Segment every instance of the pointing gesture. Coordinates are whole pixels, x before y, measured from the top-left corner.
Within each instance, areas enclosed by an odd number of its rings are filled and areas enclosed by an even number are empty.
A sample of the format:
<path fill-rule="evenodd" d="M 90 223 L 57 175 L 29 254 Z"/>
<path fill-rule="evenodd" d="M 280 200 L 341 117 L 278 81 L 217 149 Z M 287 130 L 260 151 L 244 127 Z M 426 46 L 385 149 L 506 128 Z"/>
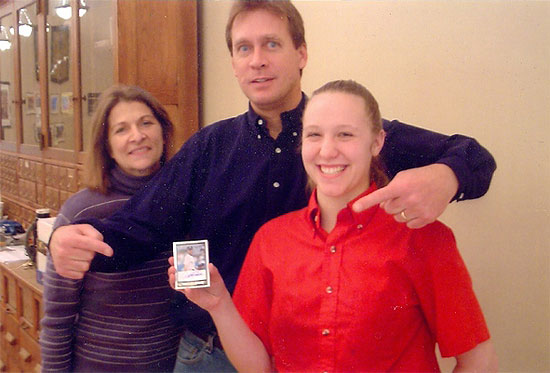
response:
<path fill-rule="evenodd" d="M 90 264 L 96 253 L 99 253 L 108 256 L 112 256 L 113 252 L 111 247 L 102 241 L 104 236 L 90 225 L 80 224 L 78 225 L 69 225 L 60 227 L 53 232 L 49 246 L 49 250 L 53 260 L 57 273 L 62 276 L 73 279 L 81 279 L 89 269 Z"/>
<path fill-rule="evenodd" d="M 436 220 L 443 212 L 458 190 L 458 181 L 453 171 L 447 166 L 443 164 L 434 164 L 428 166 L 401 171 L 392 179 L 388 185 L 356 201 L 352 208 L 358 212 L 378 204 L 389 214 L 393 215 L 396 221 L 406 223 L 409 228 L 420 228 Z"/>

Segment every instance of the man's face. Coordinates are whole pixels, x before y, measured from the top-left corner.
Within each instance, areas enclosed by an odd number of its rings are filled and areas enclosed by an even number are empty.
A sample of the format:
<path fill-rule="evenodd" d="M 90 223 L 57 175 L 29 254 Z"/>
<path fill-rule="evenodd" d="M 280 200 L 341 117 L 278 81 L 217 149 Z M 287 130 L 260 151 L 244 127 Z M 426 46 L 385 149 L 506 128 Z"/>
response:
<path fill-rule="evenodd" d="M 232 28 L 232 66 L 241 88 L 250 101 L 254 109 L 259 112 L 275 110 L 281 112 L 290 110 L 296 107 L 301 99 L 300 70 L 305 67 L 307 60 L 307 52 L 305 44 L 296 49 L 293 43 L 288 27 L 288 20 L 264 10 L 256 10 L 242 13 L 235 18 Z"/>

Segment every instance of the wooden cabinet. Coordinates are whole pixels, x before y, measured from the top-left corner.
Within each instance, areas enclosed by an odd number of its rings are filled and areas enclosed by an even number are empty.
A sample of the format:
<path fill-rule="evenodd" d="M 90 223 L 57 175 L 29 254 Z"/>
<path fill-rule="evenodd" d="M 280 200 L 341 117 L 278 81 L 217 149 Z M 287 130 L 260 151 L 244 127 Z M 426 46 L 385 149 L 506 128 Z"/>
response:
<path fill-rule="evenodd" d="M 82 163 L 90 134 L 90 118 L 100 92 L 115 82 L 140 86 L 149 91 L 164 105 L 175 125 L 173 151 L 177 150 L 199 127 L 199 100 L 197 14 L 198 1 L 116 0 L 93 1 L 87 0 L 70 0 L 66 2 L 41 0 L 0 0 L 0 150 L 0 167 L 1 191 L 5 214 L 27 227 L 34 218 L 34 209 L 48 207 L 55 214 L 66 199 L 80 187 Z M 68 3 L 74 14 L 83 13 L 81 17 L 63 18 L 56 12 L 62 3 Z"/>
<path fill-rule="evenodd" d="M 36 282 L 35 270 L 26 266 L 24 261 L 5 264 L 0 262 L 0 371 L 13 372 L 40 372 L 40 349 L 38 341 L 40 330 L 40 320 L 43 315 L 42 298 L 42 286 Z"/>

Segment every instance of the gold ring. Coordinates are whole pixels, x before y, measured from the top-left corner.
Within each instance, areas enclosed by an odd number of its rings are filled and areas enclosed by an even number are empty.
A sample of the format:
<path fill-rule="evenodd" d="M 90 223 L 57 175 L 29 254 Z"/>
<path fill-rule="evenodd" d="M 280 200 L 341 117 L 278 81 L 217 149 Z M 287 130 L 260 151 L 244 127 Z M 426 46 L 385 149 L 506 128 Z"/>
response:
<path fill-rule="evenodd" d="M 400 214 L 402 218 L 406 221 L 407 221 L 409 220 L 406 215 L 404 209 Z"/>

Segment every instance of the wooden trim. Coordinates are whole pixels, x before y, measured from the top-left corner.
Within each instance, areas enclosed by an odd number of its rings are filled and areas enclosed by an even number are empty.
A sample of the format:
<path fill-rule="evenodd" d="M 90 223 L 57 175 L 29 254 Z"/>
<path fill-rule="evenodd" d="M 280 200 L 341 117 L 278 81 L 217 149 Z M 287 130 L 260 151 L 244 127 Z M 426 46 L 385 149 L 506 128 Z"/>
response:
<path fill-rule="evenodd" d="M 14 2 L 15 6 L 17 9 L 21 9 L 33 4 L 34 3 L 38 3 L 38 0 L 15 0 Z"/>
<path fill-rule="evenodd" d="M 17 152 L 17 143 L 8 141 L 2 140 L 0 142 L 0 150 L 13 152 Z"/>
<path fill-rule="evenodd" d="M 0 19 L 8 16 L 11 15 L 13 16 L 14 9 L 13 3 L 9 3 L 6 1 L 0 8 Z M 0 149 L 2 149 L 4 143 L 9 144 L 13 144 L 17 149 L 17 133 L 16 136 L 16 142 L 7 142 L 4 138 L 4 129 L 1 125 L 0 128 Z M 7 147 L 11 149 L 12 145 L 7 145 Z"/>
<path fill-rule="evenodd" d="M 20 49 L 19 21 L 19 9 L 13 11 L 14 37 L 13 49 L 14 65 L 14 96 L 15 110 L 14 115 L 16 130 L 16 141 L 18 150 L 23 141 L 23 125 L 22 110 L 23 106 L 22 97 L 22 86 L 20 58 L 21 48 Z"/>
<path fill-rule="evenodd" d="M 138 61 L 134 63 L 134 59 L 137 55 L 137 36 L 136 23 L 138 22 L 137 15 L 137 2 L 134 0 L 127 0 L 123 1 L 117 1 L 117 11 L 116 24 L 117 24 L 115 56 L 114 57 L 115 65 L 114 74 L 115 82 L 133 85 L 138 85 Z"/>
<path fill-rule="evenodd" d="M 47 53 L 47 43 L 46 26 L 48 9 L 47 9 L 47 0 L 38 0 L 39 4 L 37 17 L 38 29 L 39 71 L 41 105 L 41 126 L 42 142 L 39 146 L 43 149 L 51 145 L 49 126 L 49 90 L 48 85 L 49 83 Z"/>
<path fill-rule="evenodd" d="M 181 33 L 182 51 L 195 51 L 195 59 L 191 61 L 189 58 L 181 58 L 178 70 L 178 98 L 180 114 L 183 122 L 179 126 L 182 130 L 181 135 L 176 138 L 176 143 L 174 144 L 177 150 L 194 132 L 199 130 L 199 77 L 198 54 L 198 17 L 197 2 L 189 2 L 185 1 L 180 3 L 182 14 L 194 14 L 193 19 L 186 19 L 186 27 L 180 27 Z M 196 94 L 189 94 L 189 92 L 196 92 Z"/>
<path fill-rule="evenodd" d="M 0 18 L 1 18 L 12 12 L 13 12 L 14 8 L 13 3 L 10 4 L 8 1 L 2 1 L 4 2 L 0 3 Z"/>
<path fill-rule="evenodd" d="M 56 148 L 50 147 L 48 147 L 43 150 L 43 160 L 46 161 L 46 159 L 55 159 L 74 163 L 75 161 L 75 153 L 73 150 L 67 149 Z"/>
<path fill-rule="evenodd" d="M 70 39 L 71 49 L 70 54 L 73 65 L 72 73 L 73 89 L 73 132 L 74 136 L 73 159 L 74 163 L 78 161 L 78 153 L 83 149 L 82 138 L 82 109 L 81 76 L 81 65 L 80 42 L 80 17 L 78 16 L 79 12 L 79 0 L 73 0 L 72 5 L 72 14 L 76 16 L 71 17 L 71 41 Z"/>
<path fill-rule="evenodd" d="M 79 164 L 83 164 L 85 160 L 87 152 L 83 151 L 82 151 L 78 153 L 77 158 L 77 163 Z"/>
<path fill-rule="evenodd" d="M 37 145 L 26 144 L 22 143 L 19 148 L 20 154 L 21 155 L 31 155 L 38 156 L 42 157 L 42 152 L 39 146 Z"/>

